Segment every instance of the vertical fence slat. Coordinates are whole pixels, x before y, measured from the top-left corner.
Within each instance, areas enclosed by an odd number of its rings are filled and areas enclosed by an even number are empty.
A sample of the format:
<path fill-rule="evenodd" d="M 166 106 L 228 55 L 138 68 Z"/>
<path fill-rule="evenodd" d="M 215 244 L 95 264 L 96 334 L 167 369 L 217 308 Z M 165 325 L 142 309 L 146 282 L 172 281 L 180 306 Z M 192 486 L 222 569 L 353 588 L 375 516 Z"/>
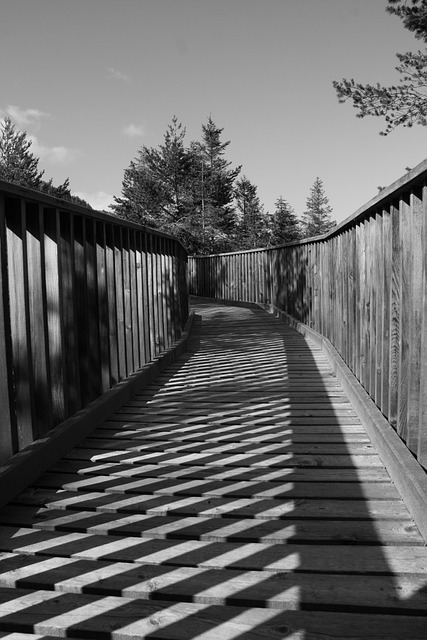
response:
<path fill-rule="evenodd" d="M 400 247 L 401 283 L 399 307 L 401 319 L 400 332 L 399 369 L 398 414 L 397 430 L 399 435 L 405 440 L 408 432 L 408 403 L 410 360 L 411 309 L 412 305 L 411 279 L 412 263 L 412 248 L 410 247 L 411 229 L 411 221 L 410 202 L 409 197 L 400 200 Z"/>
<path fill-rule="evenodd" d="M 150 357 L 153 358 L 157 355 L 156 346 L 156 329 L 155 329 L 157 320 L 155 312 L 154 297 L 154 280 L 155 262 L 154 257 L 153 242 L 151 234 L 147 234 L 146 239 L 147 261 L 146 278 L 147 276 L 147 301 L 149 318 L 150 338 Z"/>
<path fill-rule="evenodd" d="M 144 311 L 144 285 L 143 281 L 144 275 L 144 255 L 142 245 L 142 232 L 137 231 L 135 237 L 136 270 L 136 288 L 138 316 L 139 349 L 139 356 L 140 368 L 150 359 L 147 356 L 147 350 L 146 319 Z"/>
<path fill-rule="evenodd" d="M 88 388 L 89 366 L 89 357 L 87 343 L 87 337 L 88 331 L 86 323 L 86 290 L 85 255 L 85 236 L 84 225 L 82 216 L 76 216 L 74 219 L 74 232 L 73 236 L 74 254 L 74 295 L 75 317 L 77 340 L 77 360 L 79 368 L 80 388 L 80 392 L 83 406 L 87 404 L 90 400 L 90 393 Z"/>
<path fill-rule="evenodd" d="M 99 311 L 97 279 L 96 266 L 97 268 L 95 237 L 95 220 L 86 218 L 84 221 L 84 257 L 86 268 L 86 279 L 85 284 L 86 296 L 87 336 L 86 343 L 88 351 L 88 391 L 90 400 L 96 399 L 102 392 L 101 377 L 100 354 L 99 321 L 98 317 Z"/>
<path fill-rule="evenodd" d="M 166 250 L 166 238 L 160 238 L 159 249 L 158 268 L 158 293 L 161 310 L 161 325 L 162 329 L 161 350 L 165 349 L 167 345 L 167 335 L 168 331 L 167 324 L 167 283 L 168 279 L 166 271 L 166 258 L 165 254 Z"/>
<path fill-rule="evenodd" d="M 42 214 L 41 207 L 35 203 L 26 205 L 26 223 L 25 227 L 27 255 L 26 265 L 27 269 L 28 295 L 28 313 L 34 389 L 34 395 L 33 438 L 42 437 L 53 425 L 53 417 L 50 391 L 51 385 L 49 361 L 48 357 L 46 303 L 46 293 L 43 274 L 43 247 Z"/>
<path fill-rule="evenodd" d="M 33 379 L 30 339 L 28 321 L 28 283 L 27 278 L 26 223 L 25 202 L 21 200 L 12 200 L 7 210 L 7 240 L 9 261 L 9 296 L 11 317 L 15 319 L 11 326 L 13 361 L 13 370 L 19 447 L 23 448 L 32 442 L 34 438 L 33 429 L 33 413 L 32 409 L 33 393 Z"/>
<path fill-rule="evenodd" d="M 385 416 L 390 416 L 389 392 L 390 380 L 390 344 L 391 322 L 391 291 L 392 269 L 392 240 L 391 211 L 388 209 L 383 211 L 383 252 L 382 256 L 383 268 L 383 277 L 381 286 L 383 291 L 382 326 L 382 346 L 381 361 L 382 365 L 381 388 L 381 400 L 380 407 Z"/>
<path fill-rule="evenodd" d="M 392 270 L 391 293 L 391 315 L 390 338 L 390 363 L 389 414 L 388 419 L 391 425 L 397 429 L 398 411 L 399 369 L 399 351 L 401 324 L 400 307 L 401 274 L 400 253 L 400 231 L 399 210 L 395 203 L 391 209 L 392 239 Z"/>
<path fill-rule="evenodd" d="M 418 451 L 419 429 L 420 381 L 421 355 L 422 309 L 422 282 L 423 256 L 424 252 L 422 238 L 422 222 L 423 216 L 422 189 L 411 192 L 410 206 L 411 224 L 410 230 L 411 236 L 410 242 L 411 252 L 411 272 L 410 276 L 411 284 L 410 330 L 409 345 L 409 384 L 407 423 L 407 436 L 406 443 L 409 449 L 417 456 Z"/>
<path fill-rule="evenodd" d="M 382 358 L 384 337 L 383 330 L 384 302 L 384 283 L 383 266 L 384 262 L 383 253 L 383 212 L 377 214 L 375 219 L 376 233 L 375 268 L 375 275 L 376 301 L 374 314 L 375 332 L 375 402 L 380 408 L 382 401 L 382 388 L 383 366 Z"/>
<path fill-rule="evenodd" d="M 357 325 L 358 321 L 357 312 L 357 289 L 358 285 L 357 280 L 357 244 L 356 229 L 354 228 L 350 230 L 351 242 L 351 256 L 350 260 L 351 264 L 350 271 L 351 283 L 351 301 L 350 305 L 351 309 L 351 318 L 349 330 L 349 339 L 352 343 L 351 366 L 352 371 L 355 372 L 355 369 L 358 355 L 357 352 L 357 345 L 358 341 L 357 336 Z"/>
<path fill-rule="evenodd" d="M 126 376 L 133 372 L 134 368 L 133 359 L 133 343 L 132 336 L 133 332 L 132 315 L 131 290 L 130 257 L 130 248 L 129 229 L 122 229 L 121 257 L 122 279 L 123 303 L 123 323 L 124 339 L 126 358 Z"/>
<path fill-rule="evenodd" d="M 418 442 L 417 449 L 419 462 L 427 469 L 427 252 L 425 249 L 427 246 L 427 185 L 424 181 L 423 187 L 422 202 L 422 227 L 421 234 L 424 250 L 421 257 L 422 285 L 422 292 L 420 298 L 420 305 L 422 316 L 422 321 L 420 369 L 420 400 L 418 422 Z"/>
<path fill-rule="evenodd" d="M 7 254 L 5 197 L 0 192 L 0 422 L 1 426 L 0 433 L 0 462 L 2 463 L 14 454 L 18 449 L 17 428 L 13 392 L 12 369 L 11 318 L 10 314 L 7 260 Z"/>
<path fill-rule="evenodd" d="M 45 262 L 44 267 L 45 277 L 49 356 L 51 376 L 51 389 L 54 424 L 58 424 L 66 418 L 68 409 L 64 392 L 65 370 L 63 329 L 61 321 L 62 310 L 60 284 L 59 252 L 58 248 L 59 244 L 59 213 L 54 209 L 44 209 L 44 250 Z"/>
<path fill-rule="evenodd" d="M 376 359 L 377 353 L 377 344 L 376 325 L 377 303 L 378 280 L 377 265 L 378 237 L 375 214 L 370 220 L 369 258 L 369 276 L 370 302 L 369 306 L 370 312 L 370 318 L 369 323 L 370 329 L 369 333 L 370 341 L 368 348 L 368 352 L 370 355 L 369 381 L 370 380 L 369 392 L 373 400 L 376 402 L 376 384 L 377 378 L 376 373 L 377 363 Z"/>
<path fill-rule="evenodd" d="M 110 362 L 111 358 L 109 337 L 110 333 L 109 320 L 109 309 L 107 265 L 107 256 L 106 225 L 102 222 L 96 222 L 96 268 L 97 278 L 98 306 L 99 310 L 98 317 L 99 346 L 100 350 L 100 373 L 101 377 L 100 381 L 102 392 L 106 392 L 111 386 L 112 382 L 111 377 Z"/>
<path fill-rule="evenodd" d="M 127 375 L 127 363 L 126 340 L 124 292 L 123 263 L 123 250 L 122 229 L 119 227 L 114 227 L 114 257 L 115 279 L 115 288 L 116 302 L 115 306 L 116 312 L 118 351 L 119 380 L 123 380 Z"/>
<path fill-rule="evenodd" d="M 111 384 L 114 385 L 118 383 L 120 379 L 118 348 L 118 332 L 116 302 L 116 287 L 115 264 L 114 235 L 114 225 L 108 224 L 105 229 L 105 235 L 106 243 L 105 247 L 106 289 L 108 305 L 108 327 L 110 358 L 110 366 Z"/>
<path fill-rule="evenodd" d="M 139 348 L 139 324 L 137 298 L 138 289 L 136 273 L 137 273 L 136 258 L 135 231 L 129 229 L 129 258 L 130 280 L 130 299 L 131 315 L 132 337 L 132 355 L 133 367 L 132 371 L 135 372 L 140 367 Z"/>
<path fill-rule="evenodd" d="M 58 258 L 60 277 L 60 305 L 62 319 L 64 369 L 64 392 L 66 397 L 67 413 L 72 414 L 79 410 L 83 404 L 81 395 L 80 378 L 78 334 L 78 328 L 75 293 L 74 252 L 74 216 L 61 211 L 57 217 L 59 227 L 58 232 Z"/>

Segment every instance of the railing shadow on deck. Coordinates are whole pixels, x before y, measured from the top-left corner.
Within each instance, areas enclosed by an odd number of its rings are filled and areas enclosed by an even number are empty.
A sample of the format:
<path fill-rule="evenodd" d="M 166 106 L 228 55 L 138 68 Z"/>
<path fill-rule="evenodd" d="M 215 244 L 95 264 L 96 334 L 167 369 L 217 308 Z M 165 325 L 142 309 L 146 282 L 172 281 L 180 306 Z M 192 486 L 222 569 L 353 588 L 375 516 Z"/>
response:
<path fill-rule="evenodd" d="M 335 409 L 328 398 L 324 374 L 318 370 L 311 351 L 301 336 L 293 334 L 291 340 L 299 349 L 298 363 L 303 358 L 312 372 L 318 371 L 309 384 L 322 398 L 330 427 L 341 452 L 325 456 L 316 452 L 315 436 L 303 454 L 293 453 L 286 464 L 273 460 L 268 463 L 258 449 L 271 443 L 276 457 L 290 452 L 297 446 L 303 376 L 283 331 L 272 331 L 258 343 L 249 329 L 239 337 L 241 362 L 234 367 L 227 356 L 227 339 L 204 341 L 201 353 L 214 362 L 219 348 L 225 354 L 210 370 L 211 379 L 208 392 L 194 380 L 199 395 L 224 396 L 226 375 L 233 376 L 233 389 L 248 400 L 237 410 L 225 410 L 183 420 L 174 433 L 178 436 L 203 433 L 204 438 L 219 437 L 221 442 L 232 441 L 234 455 L 238 450 L 237 442 L 246 442 L 254 495 L 266 489 L 266 479 L 277 473 L 275 480 L 282 490 L 274 497 L 289 501 L 276 523 L 275 537 L 286 540 L 255 551 L 250 542 L 263 540 L 265 532 L 262 517 L 270 515 L 275 500 L 259 497 L 250 508 L 250 528 L 228 536 L 221 531 L 236 520 L 249 517 L 246 507 L 232 505 L 221 514 L 221 526 L 213 515 L 211 528 L 206 522 L 206 530 L 210 536 L 218 535 L 235 544 L 234 554 L 224 559 L 220 543 L 212 541 L 199 550 L 181 549 L 184 541 L 201 537 L 197 525 L 183 526 L 165 537 L 176 542 L 158 568 L 140 564 L 145 548 L 152 552 L 149 541 L 130 539 L 114 552 L 102 549 L 100 536 L 88 537 L 81 545 L 75 540 L 30 551 L 28 545 L 36 536 L 16 528 L 16 543 L 35 555 L 33 569 L 14 586 L 25 588 L 39 586 L 41 577 L 59 590 L 67 589 L 62 567 L 49 568 L 47 555 L 70 557 L 70 552 L 90 555 L 91 546 L 98 559 L 111 562 L 133 562 L 136 566 L 113 569 L 110 580 L 90 575 L 91 563 L 78 558 L 71 561 L 72 575 L 82 579 L 81 594 L 97 594 L 100 583 L 107 597 L 94 603 L 88 598 L 84 612 L 69 593 L 52 593 L 57 619 L 46 613 L 46 597 L 39 603 L 16 602 L 22 631 L 50 634 L 61 625 L 60 615 L 68 637 L 92 637 L 90 630 L 101 629 L 103 638 L 185 638 L 192 640 L 218 637 L 251 640 L 263 637 L 297 639 L 357 633 L 359 637 L 409 638 L 420 640 L 424 637 L 420 620 L 413 615 L 426 613 L 420 595 L 426 592 L 426 587 L 406 600 L 401 597 L 402 587 L 384 555 L 373 518 L 360 485 L 353 487 L 357 513 L 335 517 L 332 512 L 322 513 L 322 501 L 319 497 L 318 517 L 325 529 L 324 535 L 319 526 L 313 534 L 313 513 L 305 509 L 306 499 L 294 491 L 303 468 L 336 469 L 333 458 L 344 455 L 345 482 L 329 481 L 332 496 L 348 483 L 359 482 L 360 468 L 354 466 Z M 283 346 L 283 372 L 300 380 L 302 386 L 281 384 L 270 355 L 280 342 Z M 141 600 L 122 602 L 114 597 L 122 594 L 121 579 L 130 591 L 146 587 L 146 597 L 159 602 L 149 604 Z M 159 498 L 153 495 L 152 500 L 139 505 L 136 495 L 134 505 L 119 509 L 122 516 L 146 512 Z M 258 569 L 263 570 L 251 586 L 240 587 L 234 576 Z M 227 462 L 227 455 L 206 453 L 202 462 L 213 470 Z M 166 452 L 152 454 L 153 463 L 161 464 L 164 473 L 177 455 Z M 184 465 L 176 485 L 175 495 L 180 496 L 179 483 L 200 475 Z M 386 620 L 380 615 L 390 611 L 377 603 L 388 600 L 402 617 Z M 180 566 L 200 567 L 201 571 L 191 579 L 178 575 Z M 174 602 L 177 593 L 181 593 L 181 602 L 201 604 L 197 611 L 188 611 Z M 284 593 L 288 594 L 288 611 L 276 610 L 274 601 Z M 199 500 L 194 516 L 212 509 L 212 499 Z M 159 525 L 160 517 L 152 514 L 144 523 L 145 532 Z M 0 616 L 0 630 L 16 623 L 17 616 Z M 173 590 L 155 588 L 168 575 L 172 576 Z M 170 504 L 167 509 L 169 516 L 182 514 L 184 509 Z M 286 416 L 278 420 L 279 406 L 283 401 L 287 402 Z M 209 604 L 209 589 L 224 606 Z M 264 438 L 258 443 L 250 443 L 251 431 Z M 211 567 L 209 585 L 203 584 L 203 571 L 207 572 Z M 85 500 L 83 492 L 80 508 L 90 508 L 91 499 Z M 310 545 L 323 536 L 322 543 L 314 552 Z M 213 323 L 221 320 L 220 309 L 212 319 Z M 208 491 L 213 480 L 207 479 L 203 491 Z M 74 626 L 67 621 L 72 615 L 78 620 Z M 328 541 L 335 545 L 336 555 L 328 547 Z M 80 506 L 69 504 L 70 514 Z M 212 574 L 214 566 L 227 567 Z M 370 554 L 364 553 L 364 544 L 369 544 Z M 250 377 L 256 365 L 257 379 Z M 230 472 L 238 465 L 232 463 L 227 467 Z M 160 481 L 153 479 L 153 491 Z M 0 572 L 7 560 L 0 560 Z M 56 574 L 61 581 L 55 586 Z"/>
<path fill-rule="evenodd" d="M 190 294 L 218 299 L 254 302 L 273 306 L 312 328 L 330 341 L 388 421 L 423 467 L 427 468 L 427 178 L 427 161 L 424 161 L 325 235 L 284 246 L 209 256 L 196 256 L 189 259 Z"/>

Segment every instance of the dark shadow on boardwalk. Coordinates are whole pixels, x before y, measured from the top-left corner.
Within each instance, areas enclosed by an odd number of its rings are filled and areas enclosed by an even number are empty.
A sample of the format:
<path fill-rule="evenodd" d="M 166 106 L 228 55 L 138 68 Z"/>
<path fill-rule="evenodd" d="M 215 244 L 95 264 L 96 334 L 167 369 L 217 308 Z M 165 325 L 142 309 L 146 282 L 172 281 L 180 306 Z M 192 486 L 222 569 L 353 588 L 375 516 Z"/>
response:
<path fill-rule="evenodd" d="M 227 308 L 200 305 L 196 327 L 203 332 L 193 338 L 193 350 L 147 393 L 138 396 L 11 505 L 0 513 L 2 523 L 0 569 L 0 629 L 83 638 L 137 638 L 215 640 L 362 638 L 424 640 L 427 634 L 425 572 L 419 571 L 425 561 L 407 560 L 406 545 L 423 550 L 422 542 L 357 420 L 321 356 L 300 335 L 261 311 L 247 310 L 234 317 Z M 10 586 L 29 591 L 17 594 Z"/>

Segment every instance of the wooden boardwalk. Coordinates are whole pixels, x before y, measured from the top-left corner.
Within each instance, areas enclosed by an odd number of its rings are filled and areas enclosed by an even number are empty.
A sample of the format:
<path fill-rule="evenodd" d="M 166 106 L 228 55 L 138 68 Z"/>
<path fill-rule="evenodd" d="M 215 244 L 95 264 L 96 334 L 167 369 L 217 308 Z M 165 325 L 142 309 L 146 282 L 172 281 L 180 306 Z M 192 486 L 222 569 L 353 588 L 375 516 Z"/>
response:
<path fill-rule="evenodd" d="M 399 640 L 427 640 L 427 548 L 322 352 L 282 322 L 260 310 L 199 304 L 190 351 L 28 489 L 0 512 L 0 637 L 13 639 L 67 637 L 82 638 L 184 640 L 308 640 L 337 638 Z"/>

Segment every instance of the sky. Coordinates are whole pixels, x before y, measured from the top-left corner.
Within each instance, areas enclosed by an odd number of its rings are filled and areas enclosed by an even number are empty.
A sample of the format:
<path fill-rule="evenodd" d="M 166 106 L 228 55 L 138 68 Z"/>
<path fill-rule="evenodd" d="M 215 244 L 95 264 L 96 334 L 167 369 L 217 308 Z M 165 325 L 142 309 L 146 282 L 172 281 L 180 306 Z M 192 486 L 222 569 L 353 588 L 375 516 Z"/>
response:
<path fill-rule="evenodd" d="M 69 176 L 71 191 L 88 201 L 94 208 L 106 209 L 121 192 L 124 171 L 142 146 L 158 147 L 174 114 L 186 128 L 186 143 L 201 139 L 201 129 L 209 117 L 223 130 L 222 141 L 230 141 L 226 158 L 256 185 L 265 210 L 272 214 L 276 200 L 282 195 L 301 216 L 314 181 L 320 176 L 337 222 L 344 220 L 377 194 L 379 186 L 388 186 L 427 157 L 427 129 L 420 127 L 397 129 L 386 138 L 378 134 L 385 127 L 382 118 L 358 119 L 351 104 L 339 104 L 331 81 L 352 77 L 361 82 L 392 84 L 398 81 L 396 52 L 418 50 L 423 44 L 402 26 L 401 20 L 384 12 L 388 0 L 0 0 L 0 118 L 9 115 L 19 130 L 26 131 L 32 142 L 31 151 L 40 159 L 39 168 L 58 185 Z"/>

